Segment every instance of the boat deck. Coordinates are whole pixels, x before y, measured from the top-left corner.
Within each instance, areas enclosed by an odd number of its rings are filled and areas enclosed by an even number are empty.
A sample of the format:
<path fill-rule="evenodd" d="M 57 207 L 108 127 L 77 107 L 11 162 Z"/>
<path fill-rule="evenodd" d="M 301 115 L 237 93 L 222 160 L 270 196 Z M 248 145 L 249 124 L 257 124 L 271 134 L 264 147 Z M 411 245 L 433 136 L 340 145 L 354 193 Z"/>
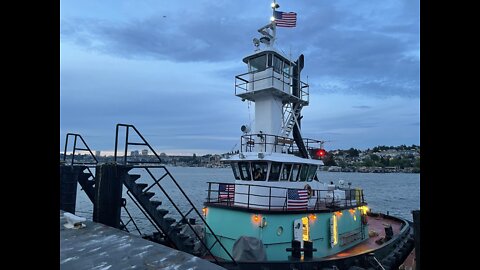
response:
<path fill-rule="evenodd" d="M 369 239 L 361 243 L 342 252 L 326 257 L 324 259 L 336 259 L 348 257 L 358 255 L 367 252 L 372 251 L 382 246 L 384 244 L 378 244 L 375 242 L 385 237 L 385 227 L 391 224 L 393 232 L 393 239 L 400 233 L 402 223 L 399 221 L 385 217 L 379 215 L 374 217 L 372 216 L 367 216 L 368 226 L 369 224 L 369 232 L 374 232 L 379 235 L 369 237 Z"/>

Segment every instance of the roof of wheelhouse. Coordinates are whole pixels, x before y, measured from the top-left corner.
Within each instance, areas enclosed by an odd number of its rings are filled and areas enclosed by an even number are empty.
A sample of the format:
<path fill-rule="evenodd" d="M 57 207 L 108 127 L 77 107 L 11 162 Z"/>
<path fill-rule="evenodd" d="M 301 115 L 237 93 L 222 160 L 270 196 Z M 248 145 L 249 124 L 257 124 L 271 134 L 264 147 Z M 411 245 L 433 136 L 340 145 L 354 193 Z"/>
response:
<path fill-rule="evenodd" d="M 287 163 L 307 164 L 314 165 L 324 165 L 323 160 L 311 159 L 307 159 L 296 156 L 291 154 L 275 153 L 266 153 L 250 152 L 246 152 L 248 153 L 243 153 L 231 156 L 228 158 L 222 159 L 222 161 L 227 162 L 255 161 L 262 161 L 267 162 L 269 161 Z M 262 158 L 259 157 L 259 154 L 263 154 L 264 157 Z M 242 154 L 244 158 L 240 158 Z"/>

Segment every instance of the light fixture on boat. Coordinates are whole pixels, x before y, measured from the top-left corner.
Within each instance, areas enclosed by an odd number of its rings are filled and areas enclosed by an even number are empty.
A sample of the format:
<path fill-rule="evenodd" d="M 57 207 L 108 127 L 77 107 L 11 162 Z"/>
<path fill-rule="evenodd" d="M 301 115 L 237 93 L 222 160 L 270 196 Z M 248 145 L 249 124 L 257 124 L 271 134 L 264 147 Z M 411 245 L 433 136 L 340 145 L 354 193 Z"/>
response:
<path fill-rule="evenodd" d="M 261 219 L 261 215 L 256 214 L 252 216 L 252 221 L 254 224 L 258 224 L 259 223 Z"/>
<path fill-rule="evenodd" d="M 275 17 L 271 16 L 270 19 L 271 22 L 275 21 Z"/>
<path fill-rule="evenodd" d="M 312 214 L 309 215 L 309 220 L 311 221 L 315 221 L 317 219 L 316 215 Z"/>
<path fill-rule="evenodd" d="M 260 43 L 259 39 L 255 38 L 253 40 L 254 45 L 257 47 L 261 44 Z"/>
<path fill-rule="evenodd" d="M 205 206 L 203 209 L 202 207 L 202 212 L 204 216 L 205 218 L 207 214 L 207 209 Z"/>
<path fill-rule="evenodd" d="M 264 36 L 260 38 L 260 42 L 265 44 L 269 45 L 271 40 L 270 39 L 269 37 Z"/>
<path fill-rule="evenodd" d="M 279 4 L 275 2 L 271 3 L 271 7 L 274 8 L 272 9 L 279 8 Z"/>
<path fill-rule="evenodd" d="M 362 206 L 358 207 L 358 208 L 364 216 L 365 215 L 366 215 L 369 209 L 367 206 Z"/>
<path fill-rule="evenodd" d="M 338 217 L 342 216 L 344 214 L 340 211 L 336 211 L 334 214 Z"/>
<path fill-rule="evenodd" d="M 349 209 L 349 211 L 352 215 L 353 214 L 355 213 L 355 209 Z"/>
<path fill-rule="evenodd" d="M 251 130 L 251 129 L 248 125 L 242 125 L 241 127 L 241 131 L 246 134 L 247 132 L 248 134 Z"/>

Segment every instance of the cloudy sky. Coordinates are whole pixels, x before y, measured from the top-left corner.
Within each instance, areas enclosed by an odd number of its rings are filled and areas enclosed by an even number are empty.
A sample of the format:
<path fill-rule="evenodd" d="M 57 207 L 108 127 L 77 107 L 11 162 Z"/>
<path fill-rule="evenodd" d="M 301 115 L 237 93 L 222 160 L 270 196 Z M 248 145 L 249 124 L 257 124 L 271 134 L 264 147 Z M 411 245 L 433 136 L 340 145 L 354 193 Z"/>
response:
<path fill-rule="evenodd" d="M 269 0 L 203 0 L 189 1 L 145 0 L 60 0 L 60 151 L 64 146 L 66 132 L 80 133 L 93 150 L 110 151 L 114 149 L 116 123 L 133 124 L 138 128 L 158 153 L 177 154 L 192 154 L 221 153 L 238 149 L 241 124 L 254 123 L 253 103 L 243 102 L 234 95 L 234 77 L 247 71 L 242 58 L 253 52 L 252 38 L 260 36 L 256 30 L 270 22 L 271 10 Z M 419 1 L 411 0 L 281 0 L 279 11 L 295 11 L 298 15 L 297 28 L 277 28 L 277 48 L 294 59 L 302 53 L 306 56 L 302 80 L 310 83 L 310 106 L 303 108 L 302 132 L 304 137 L 326 140 L 326 150 L 354 148 L 365 149 L 380 145 L 420 144 L 420 81 Z"/>

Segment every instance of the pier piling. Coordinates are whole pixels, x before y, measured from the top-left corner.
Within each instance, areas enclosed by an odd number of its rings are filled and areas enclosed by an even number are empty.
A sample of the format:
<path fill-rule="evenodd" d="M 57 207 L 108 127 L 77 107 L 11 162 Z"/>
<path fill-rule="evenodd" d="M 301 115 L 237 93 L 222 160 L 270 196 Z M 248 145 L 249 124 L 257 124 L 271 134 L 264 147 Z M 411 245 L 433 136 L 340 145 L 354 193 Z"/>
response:
<path fill-rule="evenodd" d="M 112 163 L 107 163 L 96 166 L 95 189 L 95 200 L 93 214 L 93 221 L 107 225 L 116 228 L 120 228 L 120 220 L 122 200 L 122 190 L 123 184 L 121 180 L 122 175 L 126 174 L 126 170 L 125 166 Z"/>
<path fill-rule="evenodd" d="M 62 164 L 60 164 L 60 208 L 61 210 L 75 214 L 76 203 L 77 185 L 77 179 L 80 173 L 84 170 L 84 166 L 73 166 Z"/>

